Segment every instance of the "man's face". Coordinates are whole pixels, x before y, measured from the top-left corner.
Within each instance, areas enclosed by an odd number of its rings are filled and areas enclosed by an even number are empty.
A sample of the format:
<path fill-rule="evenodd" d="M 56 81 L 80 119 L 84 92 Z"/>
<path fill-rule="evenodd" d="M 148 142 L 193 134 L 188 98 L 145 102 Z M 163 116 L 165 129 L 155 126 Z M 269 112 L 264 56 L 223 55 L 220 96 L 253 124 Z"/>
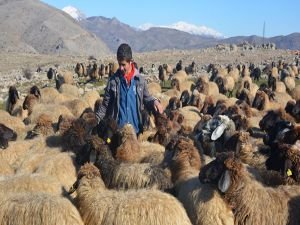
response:
<path fill-rule="evenodd" d="M 129 62 L 125 60 L 118 60 L 119 68 L 121 71 L 123 75 L 128 74 L 129 74 L 130 71 L 131 73 L 132 66 L 131 68 L 131 64 L 130 60 Z"/>

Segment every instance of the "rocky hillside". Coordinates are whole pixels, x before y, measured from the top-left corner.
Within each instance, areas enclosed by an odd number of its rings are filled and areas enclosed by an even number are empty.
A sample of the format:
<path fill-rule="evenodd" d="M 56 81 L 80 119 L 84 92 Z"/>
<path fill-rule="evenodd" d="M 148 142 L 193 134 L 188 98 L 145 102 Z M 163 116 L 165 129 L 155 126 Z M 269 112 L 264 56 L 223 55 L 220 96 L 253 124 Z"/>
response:
<path fill-rule="evenodd" d="M 165 28 L 152 28 L 146 31 L 138 30 L 128 25 L 121 22 L 115 18 L 110 19 L 103 17 L 100 16 L 96 17 L 90 17 L 84 20 L 78 22 L 86 29 L 95 34 L 102 39 L 113 52 L 115 52 L 120 44 L 124 42 L 128 43 L 132 46 L 135 51 L 142 52 L 153 51 L 165 49 L 186 49 L 201 48 L 215 45 L 217 39 L 210 37 L 201 36 L 197 35 L 193 35 L 185 32 L 173 29 Z"/>
<path fill-rule="evenodd" d="M 95 34 L 102 39 L 113 52 L 115 52 L 120 43 L 126 42 L 131 45 L 135 51 L 142 52 L 153 51 L 165 49 L 197 49 L 216 46 L 214 45 L 222 43 L 237 44 L 247 42 L 253 45 L 260 45 L 264 43 L 275 43 L 277 48 L 284 49 L 300 49 L 300 33 L 295 33 L 285 36 L 280 36 L 268 38 L 264 38 L 257 36 L 240 36 L 223 39 L 219 39 L 209 36 L 205 36 L 195 35 L 185 32 L 173 29 L 165 28 L 152 28 L 146 31 L 138 30 L 123 23 L 116 18 L 109 19 L 101 16 L 91 17 L 79 21 L 82 27 Z"/>
<path fill-rule="evenodd" d="M 98 37 L 82 28 L 72 17 L 60 10 L 52 7 L 37 0 L 0 0 L 0 28 L 1 32 L 0 39 L 0 52 L 11 52 L 34 53 L 52 54 L 79 55 L 91 55 L 100 56 L 109 53 L 109 50 L 104 42 Z"/>

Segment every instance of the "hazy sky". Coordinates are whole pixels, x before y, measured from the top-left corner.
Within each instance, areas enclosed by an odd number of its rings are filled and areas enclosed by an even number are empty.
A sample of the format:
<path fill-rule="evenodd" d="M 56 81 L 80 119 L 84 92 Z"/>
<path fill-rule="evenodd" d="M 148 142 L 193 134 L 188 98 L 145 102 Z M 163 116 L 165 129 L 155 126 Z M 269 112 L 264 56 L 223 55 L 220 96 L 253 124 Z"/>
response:
<path fill-rule="evenodd" d="M 256 35 L 263 36 L 263 25 L 265 21 L 265 37 L 271 37 L 279 35 L 287 35 L 294 32 L 300 32 L 300 0 L 204 0 L 152 0 L 148 1 L 136 0 L 108 0 L 104 1 L 100 0 L 43 0 L 41 1 L 60 9 L 66 6 L 72 6 L 78 9 L 88 17 L 93 16 L 103 16 L 109 18 L 115 17 L 122 22 L 134 27 L 138 27 L 148 23 L 155 25 L 162 25 L 166 26 L 181 21 L 198 26 L 204 26 L 214 30 L 228 37 L 243 35 L 241 36 Z"/>

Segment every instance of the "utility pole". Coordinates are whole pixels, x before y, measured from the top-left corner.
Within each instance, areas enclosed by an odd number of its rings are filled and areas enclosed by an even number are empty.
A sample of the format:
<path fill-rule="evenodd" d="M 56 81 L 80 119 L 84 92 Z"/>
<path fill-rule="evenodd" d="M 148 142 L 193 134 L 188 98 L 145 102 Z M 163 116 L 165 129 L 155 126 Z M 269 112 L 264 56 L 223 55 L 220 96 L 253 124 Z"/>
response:
<path fill-rule="evenodd" d="M 264 46 L 265 33 L 265 22 L 264 20 L 263 29 L 263 44 Z"/>

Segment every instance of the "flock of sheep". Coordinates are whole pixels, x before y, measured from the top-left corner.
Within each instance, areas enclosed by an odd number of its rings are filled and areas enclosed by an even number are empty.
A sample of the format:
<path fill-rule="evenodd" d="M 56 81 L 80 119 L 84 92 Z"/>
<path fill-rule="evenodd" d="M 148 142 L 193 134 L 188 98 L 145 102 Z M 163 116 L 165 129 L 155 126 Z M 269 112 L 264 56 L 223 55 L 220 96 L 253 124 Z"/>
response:
<path fill-rule="evenodd" d="M 147 108 L 143 113 L 143 124 L 144 132 L 137 137 L 132 126 L 128 124 L 120 129 L 112 118 L 108 117 L 97 126 L 95 111 L 103 101 L 98 91 L 90 91 L 81 95 L 73 76 L 85 77 L 86 82 L 107 78 L 117 70 L 116 64 L 99 65 L 95 63 L 86 68 L 83 63 L 78 63 L 73 71 L 59 71 L 49 68 L 47 75 L 50 81 L 55 80 L 55 87 L 40 87 L 33 85 L 23 100 L 15 85 L 9 88 L 6 110 L 0 110 L 0 168 L 0 224 L 79 224 L 94 225 L 98 224 L 121 225 L 131 224 L 226 225 L 280 224 L 300 225 L 300 197 L 300 85 L 296 82 L 299 75 L 299 58 L 292 62 L 279 61 L 264 65 L 226 65 L 210 64 L 206 66 L 206 73 L 198 75 L 196 62 L 184 67 L 181 59 L 175 66 L 164 64 L 157 67 L 153 65 L 148 69 L 140 67 L 140 72 L 149 78 L 148 89 L 151 94 L 159 99 L 164 108 L 164 114 L 158 114 Z M 162 86 L 168 79 L 171 85 L 170 89 L 162 92 Z M 258 86 L 256 80 L 264 82 Z"/>

